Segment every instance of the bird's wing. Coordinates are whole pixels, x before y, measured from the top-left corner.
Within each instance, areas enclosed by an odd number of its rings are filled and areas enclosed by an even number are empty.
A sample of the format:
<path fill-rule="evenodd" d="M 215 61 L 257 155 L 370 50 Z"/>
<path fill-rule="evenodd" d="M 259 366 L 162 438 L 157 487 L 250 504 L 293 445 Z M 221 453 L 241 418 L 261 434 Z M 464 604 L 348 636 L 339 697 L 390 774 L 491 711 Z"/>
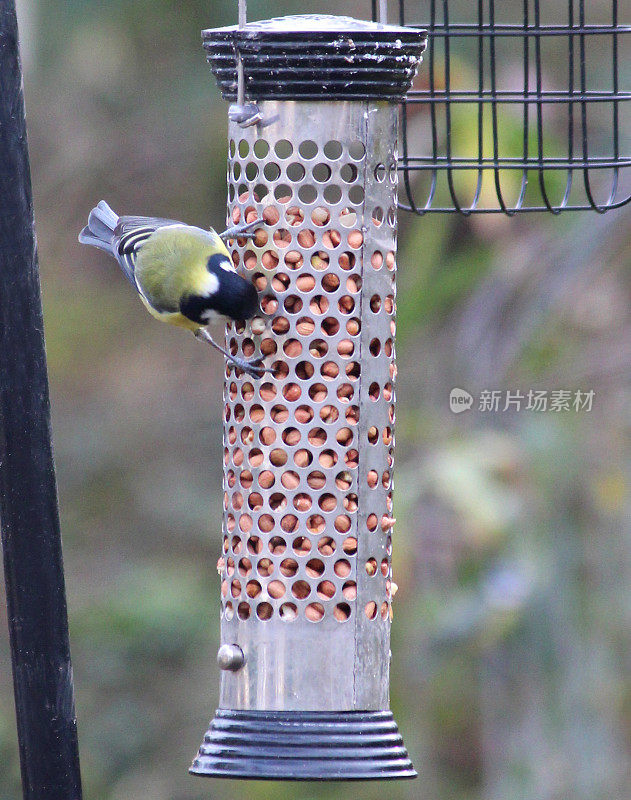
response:
<path fill-rule="evenodd" d="M 133 216 L 122 216 L 119 220 L 114 232 L 113 244 L 119 263 L 129 280 L 140 290 L 134 276 L 136 259 L 138 250 L 152 233 L 159 228 L 171 225 L 182 224 L 174 220 L 164 218 Z"/>

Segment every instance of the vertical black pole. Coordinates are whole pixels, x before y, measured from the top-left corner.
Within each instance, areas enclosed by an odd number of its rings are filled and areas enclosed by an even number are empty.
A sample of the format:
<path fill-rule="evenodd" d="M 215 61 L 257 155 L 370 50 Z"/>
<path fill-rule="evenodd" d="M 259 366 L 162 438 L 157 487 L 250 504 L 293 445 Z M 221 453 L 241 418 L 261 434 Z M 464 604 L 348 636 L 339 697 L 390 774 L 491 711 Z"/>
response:
<path fill-rule="evenodd" d="M 20 756 L 25 800 L 81 800 L 81 790 L 76 725 L 55 476 L 51 444 L 48 390 L 23 97 L 14 0 L 0 0 L 0 514 Z"/>

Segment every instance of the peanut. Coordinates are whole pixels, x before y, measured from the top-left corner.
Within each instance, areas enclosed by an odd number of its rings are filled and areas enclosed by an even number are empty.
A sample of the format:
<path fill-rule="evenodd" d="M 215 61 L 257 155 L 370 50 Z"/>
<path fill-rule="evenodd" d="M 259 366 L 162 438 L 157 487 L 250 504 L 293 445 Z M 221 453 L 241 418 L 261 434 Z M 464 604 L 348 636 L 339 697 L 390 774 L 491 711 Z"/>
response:
<path fill-rule="evenodd" d="M 298 487 L 300 483 L 300 479 L 296 472 L 288 471 L 282 474 L 281 481 L 282 485 L 287 489 L 292 490 Z"/>
<path fill-rule="evenodd" d="M 305 610 L 305 616 L 311 621 L 315 622 L 319 621 L 323 618 L 324 614 L 324 610 L 320 604 L 316 604 L 312 603 L 307 606 Z"/>
<path fill-rule="evenodd" d="M 296 284 L 299 291 L 304 292 L 308 292 L 312 290 L 315 286 L 315 279 L 311 276 L 306 275 L 298 277 Z"/>
<path fill-rule="evenodd" d="M 261 353 L 264 355 L 271 355 L 275 353 L 277 349 L 276 344 L 273 339 L 267 338 L 262 341 L 260 345 Z"/>
<path fill-rule="evenodd" d="M 276 224 L 280 220 L 280 215 L 278 211 L 275 207 L 269 206 L 263 210 L 263 218 L 267 224 L 272 225 Z"/>
<path fill-rule="evenodd" d="M 312 457 L 310 453 L 306 449 L 301 449 L 296 452 L 294 456 L 294 461 L 296 465 L 301 468 L 307 467 L 311 463 Z"/>
<path fill-rule="evenodd" d="M 326 269 L 329 261 L 328 256 L 324 251 L 318 251 L 317 254 L 312 255 L 310 262 L 312 267 L 317 270 L 321 271 Z"/>
<path fill-rule="evenodd" d="M 260 486 L 265 489 L 270 488 L 274 485 L 275 479 L 273 473 L 269 470 L 264 470 L 259 476 L 258 481 Z M 267 529 L 271 531 L 271 528 Z"/>
<path fill-rule="evenodd" d="M 319 462 L 323 468 L 330 468 L 334 466 L 336 462 L 336 458 L 330 451 L 326 451 L 321 453 L 319 457 Z"/>
<path fill-rule="evenodd" d="M 268 584 L 267 589 L 269 596 L 275 599 L 282 597 L 285 593 L 285 588 L 283 583 L 279 580 L 274 580 Z"/>
<path fill-rule="evenodd" d="M 355 581 L 348 581 L 344 586 L 342 591 L 345 598 L 349 600 L 355 600 L 357 596 L 357 587 Z"/>
<path fill-rule="evenodd" d="M 304 512 L 310 509 L 312 504 L 311 500 L 308 495 L 302 494 L 297 496 L 294 500 L 294 505 L 297 510 Z"/>
<path fill-rule="evenodd" d="M 291 428 L 286 430 L 283 434 L 283 440 L 288 446 L 292 446 L 297 444 L 300 440 L 300 433 L 297 429 Z"/>
<path fill-rule="evenodd" d="M 298 520 L 296 516 L 292 514 L 288 514 L 283 517 L 281 521 L 281 529 L 284 531 L 289 533 L 295 531 L 298 526 Z"/>
<path fill-rule="evenodd" d="M 316 225 L 321 226 L 325 225 L 330 219 L 330 215 L 327 209 L 323 207 L 316 207 L 313 211 L 311 215 L 312 220 Z"/>
<path fill-rule="evenodd" d="M 338 560 L 334 566 L 334 570 L 335 574 L 339 577 L 347 577 L 351 571 L 351 567 L 349 562 L 345 560 Z"/>
<path fill-rule="evenodd" d="M 347 537 L 344 541 L 343 545 L 343 549 L 346 554 L 350 555 L 354 555 L 357 551 L 357 539 L 354 537 Z"/>
<path fill-rule="evenodd" d="M 261 588 L 260 584 L 256 581 L 249 581 L 246 585 L 246 592 L 249 597 L 253 598 L 257 596 L 261 593 Z"/>
<path fill-rule="evenodd" d="M 270 559 L 264 558 L 258 562 L 257 569 L 260 575 L 264 577 L 268 576 L 272 573 L 273 569 L 273 565 Z"/>
<path fill-rule="evenodd" d="M 337 515 L 335 522 L 335 528 L 339 533 L 345 533 L 349 531 L 351 526 L 351 522 L 350 518 L 346 515 Z"/>
<path fill-rule="evenodd" d="M 345 227 L 353 227 L 356 223 L 357 217 L 356 213 L 352 211 L 348 208 L 344 208 L 340 214 L 340 218 L 341 224 Z"/>
<path fill-rule="evenodd" d="M 256 247 L 263 247 L 267 244 L 268 238 L 267 232 L 264 229 L 260 228 L 255 230 L 253 237 L 253 242 Z"/>
<path fill-rule="evenodd" d="M 289 322 L 287 318 L 283 317 L 278 317 L 273 321 L 272 325 L 272 329 L 274 333 L 278 334 L 282 334 L 286 333 L 289 329 Z"/>
<path fill-rule="evenodd" d="M 328 361 L 323 364 L 320 371 L 323 377 L 331 379 L 335 378 L 339 373 L 339 368 L 333 361 Z"/>
<path fill-rule="evenodd" d="M 297 332 L 301 335 L 309 335 L 314 332 L 315 327 L 315 323 L 311 320 L 307 318 L 304 318 L 297 323 L 296 328 Z"/>
<path fill-rule="evenodd" d="M 313 489 L 319 489 L 323 488 L 326 482 L 326 479 L 323 473 L 317 471 L 309 474 L 307 481 L 308 485 Z"/>
<path fill-rule="evenodd" d="M 337 503 L 336 498 L 332 495 L 325 495 L 320 499 L 319 504 L 320 508 L 325 512 L 329 512 L 335 510 Z"/>
<path fill-rule="evenodd" d="M 251 467 L 257 468 L 261 466 L 264 458 L 263 454 L 259 451 L 252 451 L 249 456 L 249 462 Z"/>
<path fill-rule="evenodd" d="M 353 255 L 347 252 L 343 252 L 345 253 L 340 254 L 338 261 L 340 267 L 344 270 L 349 270 L 355 264 L 355 259 Z"/>
<path fill-rule="evenodd" d="M 299 232 L 297 237 L 298 243 L 301 247 L 305 248 L 309 248 L 314 246 L 315 242 L 315 236 L 313 231 L 307 229 Z"/>
<path fill-rule="evenodd" d="M 284 255 L 284 259 L 286 263 L 291 264 L 296 264 L 302 262 L 303 258 L 299 251 L 295 250 L 290 250 Z"/>
<path fill-rule="evenodd" d="M 276 389 L 272 384 L 266 383 L 260 389 L 260 396 L 262 400 L 266 401 L 270 401 L 275 397 L 276 393 Z"/>
<path fill-rule="evenodd" d="M 301 395 L 301 390 L 299 386 L 295 383 L 290 383 L 284 388 L 283 393 L 285 399 L 289 402 L 293 402 L 299 399 Z"/>
<path fill-rule="evenodd" d="M 343 446 L 348 446 L 350 443 L 353 437 L 352 431 L 346 427 L 339 430 L 336 435 L 336 441 Z"/>
<path fill-rule="evenodd" d="M 275 448 L 270 454 L 270 461 L 274 466 L 278 467 L 283 466 L 287 461 L 287 454 L 281 448 Z"/>
<path fill-rule="evenodd" d="M 266 426 L 259 432 L 259 437 L 262 443 L 266 445 L 270 445 L 274 442 L 276 438 L 276 434 L 274 430 L 270 427 Z"/>
<path fill-rule="evenodd" d="M 335 587 L 334 583 L 329 580 L 325 580 L 319 584 L 317 590 L 318 596 L 322 597 L 323 599 L 327 599 L 333 597 L 335 593 Z"/>
<path fill-rule="evenodd" d="M 313 413 L 307 406 L 302 406 L 296 409 L 295 416 L 296 421 L 303 424 L 310 422 L 313 417 Z"/>
<path fill-rule="evenodd" d="M 279 262 L 279 258 L 278 254 L 270 250 L 264 252 L 261 260 L 264 267 L 268 269 L 272 269 L 276 268 Z"/>

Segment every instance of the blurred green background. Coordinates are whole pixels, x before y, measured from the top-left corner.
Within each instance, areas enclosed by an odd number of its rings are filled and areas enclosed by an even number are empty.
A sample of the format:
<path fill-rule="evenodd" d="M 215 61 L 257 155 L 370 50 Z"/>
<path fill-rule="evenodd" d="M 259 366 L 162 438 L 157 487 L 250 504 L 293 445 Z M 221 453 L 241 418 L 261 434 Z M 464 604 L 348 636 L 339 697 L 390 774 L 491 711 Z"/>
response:
<path fill-rule="evenodd" d="M 90 208 L 102 197 L 121 213 L 152 213 L 220 227 L 225 219 L 226 104 L 220 99 L 200 46 L 200 28 L 234 23 L 237 3 L 147 0 L 25 0 L 20 5 L 28 123 L 40 259 L 85 800 L 319 799 L 330 798 L 457 800 L 627 800 L 631 784 L 631 417 L 630 210 L 594 215 L 419 219 L 403 214 L 400 223 L 395 578 L 399 586 L 393 627 L 392 706 L 420 777 L 416 782 L 349 785 L 222 782 L 191 777 L 186 772 L 218 699 L 219 582 L 214 566 L 220 550 L 221 478 L 221 373 L 217 357 L 180 331 L 157 324 L 145 313 L 112 262 L 75 241 Z M 453 386 L 469 390 L 594 389 L 597 395 L 590 413 L 450 413 L 448 398 Z M 17 800 L 20 794 L 6 615 L 0 619 L 0 798 Z M 306 10 L 299 3 L 249 2 L 251 19 Z M 370 4 L 337 0 L 309 9 L 367 17 Z M 520 2 L 505 0 L 501 13 L 519 15 Z M 589 7 L 603 13 L 611 4 L 596 0 Z M 474 137 L 465 124 L 458 136 Z"/>

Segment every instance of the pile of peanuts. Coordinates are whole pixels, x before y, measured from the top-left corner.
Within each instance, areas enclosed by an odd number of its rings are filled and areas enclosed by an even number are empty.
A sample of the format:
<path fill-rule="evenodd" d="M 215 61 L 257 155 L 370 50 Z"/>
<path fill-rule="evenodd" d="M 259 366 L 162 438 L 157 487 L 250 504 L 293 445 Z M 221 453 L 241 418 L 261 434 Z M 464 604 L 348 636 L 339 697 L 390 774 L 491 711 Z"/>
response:
<path fill-rule="evenodd" d="M 275 271 L 282 259 L 287 270 L 301 270 L 307 257 L 312 268 L 323 273 L 319 283 L 328 295 L 339 290 L 341 283 L 338 271 L 327 272 L 330 261 L 328 250 L 339 248 L 345 237 L 331 226 L 320 236 L 324 248 L 308 255 L 290 248 L 292 241 L 291 227 L 304 225 L 306 212 L 314 228 L 302 227 L 295 237 L 303 251 L 316 247 L 316 229 L 330 225 L 331 215 L 325 207 L 316 207 L 310 213 L 289 204 L 289 196 L 277 198 L 284 209 L 283 224 L 272 233 L 261 225 L 250 237 L 259 254 L 248 248 L 248 239 L 238 239 L 241 252 L 233 250 L 234 265 L 244 264 L 261 296 L 261 309 L 268 319 L 258 315 L 249 322 L 252 334 L 262 336 L 269 326 L 279 336 L 289 333 L 289 319 L 277 315 L 281 302 L 290 315 L 301 312 L 303 300 L 297 294 L 278 300 L 290 287 L 290 275 Z M 224 537 L 224 556 L 218 561 L 218 569 L 232 579 L 222 581 L 222 594 L 233 615 L 233 597 L 240 619 L 247 619 L 251 613 L 249 602 L 237 602 L 242 593 L 256 602 L 264 591 L 255 573 L 269 579 L 276 565 L 269 558 L 260 556 L 264 542 L 252 532 L 254 522 L 248 513 L 239 513 L 238 528 L 248 536 L 247 549 L 258 557 L 255 570 L 245 554 L 235 562 L 229 550 L 237 557 L 244 546 L 240 536 Z M 358 467 L 359 451 L 350 447 L 354 438 L 351 426 L 336 429 L 335 440 L 347 451 L 343 470 L 336 475 L 335 486 L 346 495 L 332 524 L 339 535 L 349 534 L 358 505 L 357 494 L 348 494 L 352 485 L 351 469 Z M 283 556 L 288 546 L 286 538 L 295 535 L 292 546 L 296 556 L 309 557 L 312 545 L 308 538 L 299 535 L 299 517 L 289 511 L 277 519 L 265 512 L 255 522 L 262 534 L 271 534 L 278 525 L 280 535 L 270 537 L 267 545 L 272 556 Z M 291 456 L 297 468 L 310 467 L 315 457 L 324 471 L 336 466 L 338 455 L 331 449 L 323 449 L 328 438 L 323 429 L 313 428 L 307 437 L 314 450 L 299 448 Z M 287 378 L 290 370 L 282 355 L 294 360 L 303 354 L 303 342 L 293 337 L 281 342 L 269 336 L 259 342 L 261 355 L 279 358 L 273 362 L 275 379 Z M 348 207 L 338 215 L 349 249 L 335 256 L 340 268 L 349 274 L 356 264 L 356 253 L 365 239 L 357 227 L 357 213 Z M 305 522 L 309 537 L 320 537 L 317 549 L 323 558 L 335 557 L 336 540 L 326 536 L 325 518 L 314 510 Z M 263 402 L 272 402 L 278 395 L 278 387 L 263 379 L 255 388 L 250 382 L 229 384 L 229 399 L 235 400 L 239 391 L 246 401 L 258 394 Z M 283 210 L 268 204 L 260 214 L 253 206 L 232 209 L 233 224 L 254 222 L 261 216 L 268 226 L 278 226 Z M 297 601 L 308 599 L 312 587 L 303 579 L 289 584 L 275 578 L 265 585 L 270 599 L 281 600 L 289 591 Z M 276 468 L 287 467 L 290 455 L 282 446 L 274 447 L 277 431 L 265 426 L 257 433 L 262 444 L 268 447 L 269 464 Z M 339 376 L 338 362 L 325 360 L 330 346 L 324 338 L 309 342 L 309 355 L 323 361 L 319 371 L 325 381 Z M 335 576 L 343 580 L 342 595 L 350 603 L 358 597 L 356 581 L 348 579 L 352 566 L 347 558 L 338 558 L 333 565 Z M 244 425 L 238 434 L 252 468 L 261 467 L 265 457 L 256 446 L 253 428 Z M 351 315 L 362 283 L 359 275 L 348 274 L 345 294 L 338 302 L 341 313 Z M 249 470 L 241 470 L 238 480 L 247 493 L 247 504 L 256 513 L 263 509 L 263 496 L 252 490 L 253 476 Z M 389 559 L 384 558 L 380 566 L 373 557 L 365 565 L 367 576 L 382 574 L 386 579 L 386 592 L 390 599 L 397 587 L 390 579 Z M 366 523 L 372 532 L 379 527 L 388 538 L 395 523 L 393 516 L 370 514 Z M 309 299 L 309 311 L 317 318 L 326 314 L 331 302 L 325 293 Z M 312 274 L 299 274 L 292 281 L 303 296 L 315 289 L 316 280 Z M 372 267 L 394 269 L 394 252 L 374 252 L 371 257 Z M 317 581 L 324 574 L 324 562 L 316 556 L 305 563 L 306 576 Z M 286 490 L 298 490 L 302 478 L 292 469 L 285 469 L 279 481 Z M 325 578 L 317 583 L 317 598 L 325 602 L 335 596 L 336 585 Z M 320 495 L 316 503 L 324 514 L 337 511 L 339 501 L 330 493 Z M 310 336 L 317 328 L 313 318 L 306 316 L 295 321 L 295 329 L 300 336 Z M 297 560 L 286 556 L 277 567 L 284 578 L 293 578 L 299 569 Z M 305 617 L 315 623 L 324 617 L 325 608 L 321 602 L 311 602 L 304 608 Z M 390 427 L 381 432 L 374 425 L 368 429 L 368 441 L 375 444 L 380 437 L 387 447 L 393 439 Z M 383 299 L 377 294 L 370 300 L 372 312 L 380 311 L 382 302 L 387 313 L 393 313 L 394 299 L 392 293 Z M 309 424 L 314 418 L 314 409 L 307 403 L 294 409 L 296 423 Z M 341 409 L 329 403 L 318 412 L 324 424 L 338 422 Z M 308 493 L 299 493 L 292 501 L 297 512 L 311 512 L 314 501 Z M 316 491 L 326 488 L 326 474 L 316 469 L 307 476 L 308 487 Z M 291 424 L 287 408 L 279 403 L 270 410 L 271 419 L 278 425 Z M 309 387 L 309 396 L 314 403 L 326 402 L 327 385 L 316 382 Z M 286 382 L 281 393 L 288 402 L 298 401 L 302 394 L 299 384 Z M 312 362 L 304 361 L 294 367 L 298 379 L 309 380 L 316 374 Z M 288 448 L 298 445 L 302 434 L 295 428 L 285 427 L 281 435 Z M 256 478 L 261 489 L 273 488 L 276 478 L 272 470 L 263 470 Z M 272 512 L 284 512 L 288 499 L 279 491 L 268 500 Z M 355 350 L 351 337 L 336 344 L 338 356 L 351 359 Z M 283 619 L 295 619 L 298 606 L 289 600 L 281 604 L 278 612 Z M 342 622 L 350 617 L 351 605 L 342 601 L 333 608 L 333 617 Z M 337 390 L 338 399 L 350 403 L 355 392 L 352 383 L 342 383 Z M 226 448 L 225 461 L 239 467 L 246 457 L 239 446 L 230 454 Z M 348 557 L 357 555 L 357 538 L 347 535 L 341 548 Z M 271 603 L 256 603 L 256 616 L 268 620 L 274 612 Z M 344 411 L 349 426 L 359 422 L 359 407 L 351 404 Z M 345 324 L 349 337 L 359 335 L 361 320 L 351 317 Z M 264 422 L 265 410 L 257 404 L 248 412 L 253 423 Z M 240 341 L 244 356 L 253 356 L 256 348 L 251 338 Z M 346 369 L 350 380 L 359 378 L 359 363 L 351 361 Z M 373 600 L 364 609 L 367 618 L 375 619 L 380 609 Z M 331 316 L 328 331 L 322 322 L 324 334 L 335 335 L 340 323 Z M 227 512 L 227 531 L 231 536 L 238 523 L 234 515 Z M 368 475 L 368 485 L 375 488 L 381 479 L 374 469 Z M 231 489 L 238 481 L 233 470 L 227 469 L 227 483 Z M 229 427 L 228 444 L 237 445 L 237 430 Z M 382 389 L 385 400 L 392 399 L 392 383 Z M 387 602 L 380 608 L 383 619 L 393 611 Z M 251 196 L 241 193 L 238 200 L 245 206 Z M 386 354 L 391 355 L 392 341 L 383 343 Z M 387 489 L 390 479 L 387 471 L 381 480 Z M 229 345 L 235 355 L 238 347 L 234 338 Z M 265 294 L 269 286 L 277 295 Z M 230 498 L 226 495 L 224 506 L 228 509 Z M 394 379 L 395 369 L 391 364 L 390 375 Z"/>

